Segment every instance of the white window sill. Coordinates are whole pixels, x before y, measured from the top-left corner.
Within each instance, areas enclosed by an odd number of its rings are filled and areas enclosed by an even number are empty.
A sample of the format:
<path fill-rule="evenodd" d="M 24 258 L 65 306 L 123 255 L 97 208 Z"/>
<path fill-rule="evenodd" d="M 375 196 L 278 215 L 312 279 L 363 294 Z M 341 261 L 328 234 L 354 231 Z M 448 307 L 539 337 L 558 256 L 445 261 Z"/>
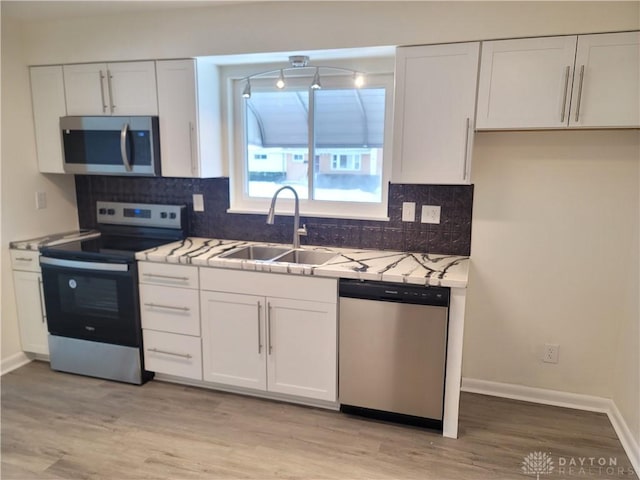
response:
<path fill-rule="evenodd" d="M 379 221 L 388 221 L 391 219 L 386 216 L 372 216 L 352 214 L 346 214 L 342 215 L 333 213 L 328 213 L 316 212 L 310 213 L 300 212 L 300 216 L 303 217 L 335 219 L 349 219 L 356 220 Z M 235 214 L 250 214 L 267 215 L 267 210 L 257 209 L 246 209 L 230 208 L 225 212 Z M 280 212 L 276 211 L 276 216 L 292 216 L 295 214 L 288 212 Z"/>

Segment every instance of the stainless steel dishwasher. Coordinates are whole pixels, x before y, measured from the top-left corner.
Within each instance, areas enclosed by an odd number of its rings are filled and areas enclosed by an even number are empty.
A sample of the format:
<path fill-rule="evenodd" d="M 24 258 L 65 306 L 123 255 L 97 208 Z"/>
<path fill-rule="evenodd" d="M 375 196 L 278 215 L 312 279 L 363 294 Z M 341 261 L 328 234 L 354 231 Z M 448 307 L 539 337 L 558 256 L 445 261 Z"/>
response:
<path fill-rule="evenodd" d="M 415 286 L 411 285 L 353 280 L 340 280 L 339 377 L 339 401 L 343 412 L 438 429 L 442 429 L 448 314 L 450 292 L 448 288 Z"/>

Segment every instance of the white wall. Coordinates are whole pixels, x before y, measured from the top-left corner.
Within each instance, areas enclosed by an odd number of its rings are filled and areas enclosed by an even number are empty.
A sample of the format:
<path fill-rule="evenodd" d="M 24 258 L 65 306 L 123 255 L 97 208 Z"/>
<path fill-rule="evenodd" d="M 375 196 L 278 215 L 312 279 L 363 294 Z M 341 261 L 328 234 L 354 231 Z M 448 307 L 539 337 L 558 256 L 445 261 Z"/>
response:
<path fill-rule="evenodd" d="M 616 384 L 625 384 L 618 397 L 635 424 L 639 401 L 637 391 L 638 361 L 638 237 L 640 150 L 640 132 L 631 131 L 581 131 L 480 133 L 476 135 L 473 170 L 475 189 L 473 221 L 472 260 L 465 339 L 464 376 L 468 377 L 611 398 Z M 550 364 L 540 361 L 544 343 L 560 344 L 559 364 Z"/>
<path fill-rule="evenodd" d="M 8 243 L 13 240 L 25 239 L 47 234 L 75 229 L 78 225 L 73 176 L 40 175 L 37 170 L 34 133 L 30 96 L 28 71 L 24 56 L 23 41 L 20 28 L 2 17 L 1 79 L 2 123 L 1 168 L 1 204 L 2 212 L 1 263 L 2 269 L 1 314 L 2 324 L 1 335 L 2 361 L 6 360 L 21 351 L 20 346 Z M 35 191 L 47 192 L 48 209 L 35 210 Z"/>
<path fill-rule="evenodd" d="M 638 132 L 594 132 L 478 133 L 473 171 L 477 188 L 473 236 L 473 261 L 465 351 L 464 376 L 605 396 L 614 395 L 629 422 L 637 424 L 631 411 L 637 403 L 633 385 L 626 384 L 623 377 L 637 375 L 637 344 L 630 340 L 637 329 L 638 262 L 629 262 L 630 237 L 638 234 Z M 22 120 L 10 134 L 3 120 L 1 134 L 11 142 L 9 157 L 2 151 L 3 168 L 12 173 L 10 191 L 4 192 L 7 181 L 3 170 L 3 236 L 14 238 L 34 229 L 33 209 L 21 206 L 5 220 L 5 197 L 13 203 L 25 195 L 30 203 L 35 182 L 47 182 L 35 173 L 31 120 L 26 118 L 29 106 L 25 65 L 106 60 L 119 60 L 387 45 L 401 45 L 530 36 L 631 30 L 640 28 L 640 2 L 423 2 L 261 2 L 189 10 L 31 23 L 25 27 L 25 55 L 11 61 L 16 71 L 5 89 L 3 69 L 3 103 L 8 90 L 12 104 L 6 115 L 17 114 Z M 560 363 L 556 366 L 540 365 L 537 348 L 544 342 L 561 343 Z M 16 351 L 15 335 L 6 340 L 8 351 Z M 621 368 L 620 379 L 614 380 L 613 368 Z M 55 223 L 49 223 L 39 229 L 48 232 Z"/>

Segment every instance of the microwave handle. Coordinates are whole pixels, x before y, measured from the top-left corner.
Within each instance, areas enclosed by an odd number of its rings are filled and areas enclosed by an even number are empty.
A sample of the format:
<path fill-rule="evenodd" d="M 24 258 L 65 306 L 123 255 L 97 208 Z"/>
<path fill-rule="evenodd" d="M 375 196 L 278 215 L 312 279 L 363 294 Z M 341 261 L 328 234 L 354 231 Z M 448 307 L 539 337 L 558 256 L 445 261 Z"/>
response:
<path fill-rule="evenodd" d="M 126 149 L 126 142 L 127 132 L 129 127 L 129 123 L 125 123 L 122 128 L 120 138 L 120 144 L 121 156 L 123 164 L 127 172 L 131 172 L 132 168 L 129 161 Z"/>

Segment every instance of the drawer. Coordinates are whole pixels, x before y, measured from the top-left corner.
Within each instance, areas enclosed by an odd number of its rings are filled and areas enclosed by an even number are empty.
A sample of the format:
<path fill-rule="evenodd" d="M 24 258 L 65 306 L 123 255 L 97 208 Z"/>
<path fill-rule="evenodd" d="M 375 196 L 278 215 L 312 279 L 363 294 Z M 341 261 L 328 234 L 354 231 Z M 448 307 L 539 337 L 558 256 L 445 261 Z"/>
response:
<path fill-rule="evenodd" d="M 140 284 L 140 303 L 142 328 L 195 336 L 200 336 L 199 291 L 190 289 Z"/>
<path fill-rule="evenodd" d="M 39 257 L 40 255 L 38 251 L 23 250 L 11 249 L 10 251 L 12 267 L 15 270 L 38 272 L 40 272 Z"/>
<path fill-rule="evenodd" d="M 198 267 L 187 265 L 178 265 L 162 263 L 146 262 L 138 262 L 139 268 L 139 279 L 140 283 L 169 286 L 198 289 Z"/>
<path fill-rule="evenodd" d="M 143 333 L 145 368 L 153 372 L 198 380 L 202 380 L 202 366 L 201 343 L 200 338 L 170 333 L 160 332 L 144 329 Z"/>
<path fill-rule="evenodd" d="M 200 282 L 202 290 L 247 294 L 280 298 L 286 298 L 336 304 L 338 293 L 337 279 L 327 278 L 314 278 L 307 276 L 288 274 L 281 274 L 224 269 L 209 267 L 200 267 Z"/>

